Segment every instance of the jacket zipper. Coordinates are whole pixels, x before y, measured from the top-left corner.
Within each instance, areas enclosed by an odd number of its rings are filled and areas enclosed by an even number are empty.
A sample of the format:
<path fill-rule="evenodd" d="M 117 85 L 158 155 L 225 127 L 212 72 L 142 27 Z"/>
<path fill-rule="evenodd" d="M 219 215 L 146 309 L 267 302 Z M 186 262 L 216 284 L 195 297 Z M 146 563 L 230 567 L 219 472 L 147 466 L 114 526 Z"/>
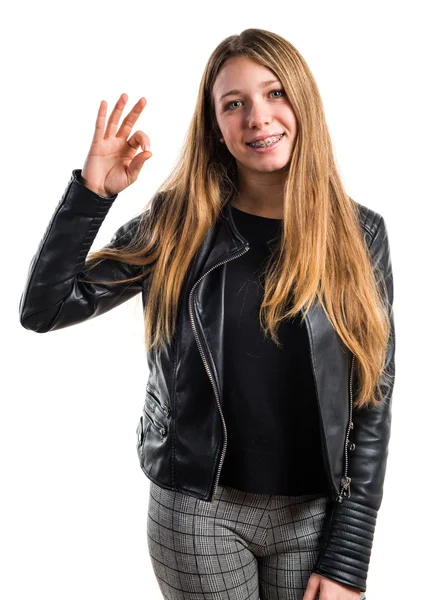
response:
<path fill-rule="evenodd" d="M 353 404 L 353 398 L 352 383 L 353 375 L 354 355 L 353 353 L 351 364 L 349 384 L 350 408 L 349 420 L 349 424 L 345 440 L 345 468 L 343 477 L 341 479 L 341 485 L 338 497 L 337 498 L 337 502 L 341 503 L 343 500 L 343 498 L 350 498 L 350 487 L 351 479 L 348 475 L 348 446 L 350 431 L 355 427 L 352 420 Z"/>
<path fill-rule="evenodd" d="M 224 434 L 224 439 L 223 448 L 217 471 L 216 478 L 211 498 L 211 502 L 213 502 L 218 484 L 223 462 L 225 455 L 227 443 L 227 430 L 221 407 L 218 390 L 209 364 L 206 358 L 199 336 L 196 326 L 193 313 L 193 294 L 196 287 L 203 279 L 205 276 L 219 266 L 241 256 L 247 252 L 250 248 L 249 244 L 247 244 L 242 251 L 225 260 L 219 262 L 206 272 L 196 281 L 191 290 L 189 296 L 189 310 L 191 323 L 193 331 L 203 363 L 213 388 L 222 422 Z"/>
<path fill-rule="evenodd" d="M 250 246 L 246 245 L 242 251 L 227 259 L 216 263 L 212 268 L 207 271 L 196 281 L 191 290 L 189 296 L 189 311 L 192 328 L 203 363 L 213 388 L 222 422 L 224 434 L 224 443 L 211 498 L 211 502 L 213 502 L 218 484 L 227 445 L 227 433 L 226 424 L 223 415 L 218 392 L 212 372 L 205 355 L 196 326 L 193 313 L 193 294 L 197 285 L 202 281 L 205 276 L 219 266 L 243 255 L 249 250 Z M 350 498 L 350 488 L 351 478 L 347 476 L 348 470 L 348 442 L 349 434 L 354 425 L 352 421 L 352 411 L 353 403 L 352 382 L 354 358 L 353 354 L 351 365 L 349 384 L 350 409 L 349 418 L 349 425 L 345 440 L 345 465 L 344 474 L 341 480 L 341 487 L 336 500 L 340 503 L 346 498 Z M 330 468 L 329 473 L 331 477 Z"/>
<path fill-rule="evenodd" d="M 144 411 L 153 425 L 163 438 L 167 435 L 167 427 L 158 421 L 155 416 L 150 413 L 150 409 L 145 406 Z"/>

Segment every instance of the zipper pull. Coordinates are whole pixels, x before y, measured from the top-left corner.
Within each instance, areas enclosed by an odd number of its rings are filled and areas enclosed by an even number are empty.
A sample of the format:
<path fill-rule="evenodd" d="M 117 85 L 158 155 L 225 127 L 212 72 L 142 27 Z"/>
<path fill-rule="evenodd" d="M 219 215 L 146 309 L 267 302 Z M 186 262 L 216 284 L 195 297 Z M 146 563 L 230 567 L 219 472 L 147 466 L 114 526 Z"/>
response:
<path fill-rule="evenodd" d="M 348 476 L 344 477 L 342 477 L 342 484 L 341 493 L 345 498 L 349 498 L 350 496 L 350 488 L 351 478 Z"/>
<path fill-rule="evenodd" d="M 338 495 L 337 500 L 340 504 L 343 500 L 343 498 L 350 498 L 350 488 L 351 478 L 348 476 L 343 476 L 341 479 L 342 484 L 339 495 Z"/>

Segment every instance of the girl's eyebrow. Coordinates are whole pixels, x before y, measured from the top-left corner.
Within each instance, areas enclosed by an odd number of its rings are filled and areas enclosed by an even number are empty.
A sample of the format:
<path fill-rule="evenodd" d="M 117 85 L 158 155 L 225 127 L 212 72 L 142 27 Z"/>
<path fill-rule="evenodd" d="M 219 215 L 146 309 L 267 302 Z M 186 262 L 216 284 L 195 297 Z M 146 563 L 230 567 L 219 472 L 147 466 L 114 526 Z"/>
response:
<path fill-rule="evenodd" d="M 238 89 L 233 89 L 225 93 L 220 96 L 219 101 L 220 101 L 227 96 L 232 95 L 239 94 L 243 93 Z M 274 83 L 281 83 L 277 80 L 273 79 L 272 80 L 262 81 L 259 85 L 259 87 L 263 88 L 268 86 Z"/>

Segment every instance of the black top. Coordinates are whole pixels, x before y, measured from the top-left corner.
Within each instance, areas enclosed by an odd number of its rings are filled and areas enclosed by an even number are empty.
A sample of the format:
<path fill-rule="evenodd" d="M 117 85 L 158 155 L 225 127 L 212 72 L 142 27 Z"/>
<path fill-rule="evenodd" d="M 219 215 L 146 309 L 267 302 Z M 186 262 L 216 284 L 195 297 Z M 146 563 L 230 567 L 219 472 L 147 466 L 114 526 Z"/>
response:
<path fill-rule="evenodd" d="M 219 483 L 249 492 L 270 494 L 297 495 L 313 493 L 327 493 L 327 485 L 320 447 L 319 415 L 310 358 L 308 337 L 305 323 L 301 326 L 299 317 L 282 322 L 277 333 L 283 348 L 278 348 L 260 329 L 258 312 L 263 296 L 263 277 L 259 278 L 259 272 L 270 255 L 272 247 L 280 235 L 282 220 L 258 216 L 240 210 L 232 206 L 232 213 L 237 230 L 250 242 L 250 249 L 244 255 L 226 263 L 224 354 L 223 412 L 227 427 L 227 450 Z"/>

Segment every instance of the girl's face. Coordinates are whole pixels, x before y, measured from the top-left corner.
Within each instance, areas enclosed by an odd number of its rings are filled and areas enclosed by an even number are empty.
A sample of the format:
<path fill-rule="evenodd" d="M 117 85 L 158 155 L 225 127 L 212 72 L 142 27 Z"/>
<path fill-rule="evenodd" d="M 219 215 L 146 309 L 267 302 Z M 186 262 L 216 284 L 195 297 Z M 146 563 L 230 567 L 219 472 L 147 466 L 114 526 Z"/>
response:
<path fill-rule="evenodd" d="M 216 78 L 212 91 L 214 102 L 216 119 L 226 147 L 235 158 L 240 169 L 257 172 L 270 172 L 282 169 L 286 166 L 290 158 L 296 135 L 296 118 L 280 82 L 272 70 L 256 63 L 247 57 L 234 57 L 227 60 Z M 283 134 L 280 140 L 262 148 L 255 149 L 247 144 L 258 137 L 279 136 Z"/>

